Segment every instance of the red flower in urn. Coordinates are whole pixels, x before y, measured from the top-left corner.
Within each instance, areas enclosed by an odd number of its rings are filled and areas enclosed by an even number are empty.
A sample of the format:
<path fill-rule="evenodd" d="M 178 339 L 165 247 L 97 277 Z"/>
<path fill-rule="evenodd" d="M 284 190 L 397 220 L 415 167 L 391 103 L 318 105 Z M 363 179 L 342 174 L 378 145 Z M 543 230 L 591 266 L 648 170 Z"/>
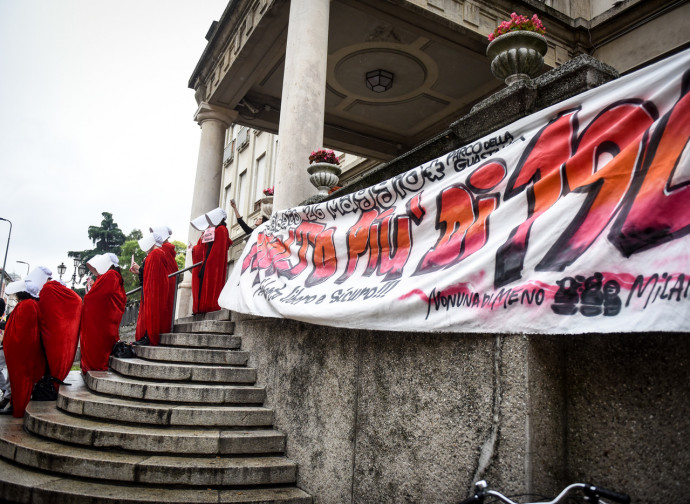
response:
<path fill-rule="evenodd" d="M 497 37 L 506 33 L 516 31 L 529 31 L 544 35 L 546 30 L 541 21 L 535 13 L 531 18 L 512 12 L 510 21 L 504 21 L 488 36 L 488 40 L 492 41 Z"/>
<path fill-rule="evenodd" d="M 339 159 L 332 150 L 321 149 L 314 151 L 312 151 L 309 157 L 310 164 L 319 162 L 328 163 L 332 164 L 339 165 Z"/>

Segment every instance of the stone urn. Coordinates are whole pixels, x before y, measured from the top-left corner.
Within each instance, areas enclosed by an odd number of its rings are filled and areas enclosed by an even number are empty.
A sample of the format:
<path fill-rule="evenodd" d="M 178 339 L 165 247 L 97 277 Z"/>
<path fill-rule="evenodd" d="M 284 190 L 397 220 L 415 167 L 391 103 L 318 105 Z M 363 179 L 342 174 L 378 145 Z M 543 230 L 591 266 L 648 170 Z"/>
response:
<path fill-rule="evenodd" d="M 273 198 L 272 194 L 271 196 L 264 196 L 260 201 L 260 206 L 261 214 L 265 216 L 270 218 L 272 214 L 273 204 Z"/>
<path fill-rule="evenodd" d="M 520 30 L 506 33 L 497 37 L 488 45 L 486 53 L 491 61 L 491 71 L 498 78 L 503 80 L 509 86 L 521 81 L 528 80 L 538 75 L 543 63 L 543 57 L 546 53 L 548 48 L 546 40 L 543 35 L 530 31 Z"/>
<path fill-rule="evenodd" d="M 327 196 L 331 188 L 337 185 L 339 181 L 339 176 L 342 172 L 338 165 L 324 162 L 318 162 L 310 165 L 307 170 L 310 175 L 310 181 L 318 190 L 318 196 Z"/>

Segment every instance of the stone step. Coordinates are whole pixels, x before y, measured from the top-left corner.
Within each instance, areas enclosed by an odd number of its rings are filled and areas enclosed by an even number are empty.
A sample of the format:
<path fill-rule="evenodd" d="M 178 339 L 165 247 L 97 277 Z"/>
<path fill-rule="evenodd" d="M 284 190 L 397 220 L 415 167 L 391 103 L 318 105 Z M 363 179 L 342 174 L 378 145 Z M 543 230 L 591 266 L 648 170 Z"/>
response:
<path fill-rule="evenodd" d="M 249 356 L 248 352 L 233 350 L 205 349 L 195 348 L 188 348 L 157 346 L 135 346 L 135 352 L 138 357 L 149 360 L 172 362 L 206 364 L 227 365 L 242 366 L 246 365 Z"/>
<path fill-rule="evenodd" d="M 65 477 L 34 471 L 0 459 L 0 495 L 9 502 L 20 504 L 55 504 L 59 503 L 78 504 L 233 504 L 312 504 L 312 497 L 294 486 L 273 488 L 267 487 L 234 489 L 221 487 L 200 489 L 171 486 L 153 486 L 138 484 L 119 485 Z"/>
<path fill-rule="evenodd" d="M 177 427 L 138 426 L 108 422 L 73 416 L 57 409 L 54 402 L 46 401 L 38 402 L 34 401 L 28 405 L 24 421 L 24 426 L 28 432 L 57 441 L 96 448 L 118 449 L 131 451 L 161 454 L 192 455 L 237 455 L 260 454 L 283 454 L 285 447 L 285 435 L 272 429 L 252 429 L 238 430 L 207 428 L 203 430 Z"/>
<path fill-rule="evenodd" d="M 234 322 L 228 321 L 202 320 L 201 321 L 177 323 L 175 323 L 173 331 L 174 333 L 181 332 L 216 333 L 231 334 L 234 332 Z"/>
<path fill-rule="evenodd" d="M 164 333 L 160 335 L 160 344 L 166 346 L 188 347 L 207 348 L 215 348 L 237 350 L 241 347 L 241 337 L 227 334 L 199 333 L 186 333 L 181 332 L 177 333 Z"/>
<path fill-rule="evenodd" d="M 229 385 L 152 382 L 130 378 L 108 371 L 91 371 L 83 378 L 88 388 L 95 392 L 120 397 L 149 401 L 193 403 L 209 405 L 226 404 L 249 404 L 262 405 L 265 399 L 265 387 L 253 385 Z"/>
<path fill-rule="evenodd" d="M 72 385 L 68 387 L 62 386 L 58 394 L 57 407 L 70 413 L 99 419 L 141 424 L 148 424 L 164 426 L 231 427 L 269 427 L 273 425 L 273 410 L 258 406 L 192 405 L 180 405 L 145 402 L 95 394 L 86 387 L 80 373 L 71 372 L 68 376 L 66 382 Z"/>
<path fill-rule="evenodd" d="M 240 486 L 294 484 L 296 477 L 296 464 L 283 457 L 195 457 L 155 456 L 70 446 L 32 435 L 23 429 L 22 419 L 0 418 L 0 453 L 2 457 L 28 467 L 59 473 L 63 475 L 135 483 L 201 486 Z"/>
<path fill-rule="evenodd" d="M 232 317 L 232 312 L 226 309 L 222 309 L 220 310 L 201 314 L 197 314 L 179 318 L 175 320 L 175 323 L 187 323 L 203 321 L 209 320 L 224 321 L 230 321 Z"/>
<path fill-rule="evenodd" d="M 155 380 L 205 382 L 254 384 L 256 380 L 256 369 L 252 368 L 242 367 L 195 365 L 182 364 L 178 363 L 174 364 L 163 362 L 152 362 L 136 358 L 130 359 L 122 359 L 111 357 L 109 362 L 110 368 L 125 376 Z"/>

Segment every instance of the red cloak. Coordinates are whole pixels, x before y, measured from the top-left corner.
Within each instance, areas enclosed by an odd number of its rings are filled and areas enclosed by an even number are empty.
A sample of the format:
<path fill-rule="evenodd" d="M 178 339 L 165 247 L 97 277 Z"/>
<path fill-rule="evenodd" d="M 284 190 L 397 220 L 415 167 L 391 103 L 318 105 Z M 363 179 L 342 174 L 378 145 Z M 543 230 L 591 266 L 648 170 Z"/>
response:
<path fill-rule="evenodd" d="M 203 265 L 191 270 L 192 278 L 192 290 L 193 306 L 192 313 L 200 313 L 199 308 L 199 292 L 201 284 L 202 272 Z M 192 249 L 192 264 L 196 264 L 204 261 L 206 254 L 207 244 L 201 242 L 202 238 L 200 237 L 197 244 Z"/>
<path fill-rule="evenodd" d="M 74 361 L 79 337 L 79 329 L 82 306 L 82 299 L 77 293 L 56 281 L 48 281 L 40 291 L 39 306 L 39 328 L 46 354 L 51 375 L 63 381 L 69 372 Z M 55 384 L 57 388 L 60 384 Z"/>
<path fill-rule="evenodd" d="M 207 256 L 204 265 L 197 268 L 197 274 L 201 276 L 200 282 L 201 284 L 198 293 L 197 311 L 194 313 L 203 313 L 220 310 L 218 302 L 219 295 L 225 284 L 227 271 L 227 252 L 231 242 L 226 225 L 220 225 L 215 228 L 215 240 L 204 245 L 208 248 L 204 251 Z"/>
<path fill-rule="evenodd" d="M 119 339 L 119 328 L 126 304 L 126 297 L 121 274 L 117 271 L 111 269 L 99 277 L 84 298 L 84 306 L 81 321 L 81 366 L 83 374 L 91 370 L 100 371 L 107 371 L 110 354 L 114 345 Z"/>
<path fill-rule="evenodd" d="M 168 278 L 169 274 L 177 271 L 174 246 L 166 242 L 162 247 L 153 249 L 146 258 L 144 269 L 143 292 L 143 322 L 146 333 L 152 345 L 158 345 L 161 333 L 170 332 L 173 309 L 173 299 L 175 292 L 176 282 L 175 278 Z M 142 312 L 140 306 L 140 317 Z"/>
<path fill-rule="evenodd" d="M 39 330 L 39 306 L 37 301 L 33 299 L 28 299 L 18 302 L 7 321 L 3 343 L 8 373 L 12 389 L 11 402 L 13 409 L 13 417 L 20 418 L 24 416 L 26 406 L 30 400 L 34 384 L 39 381 L 46 371 L 46 362 L 40 341 Z"/>
<path fill-rule="evenodd" d="M 176 259 L 176 251 L 174 245 L 166 242 L 161 246 L 166 253 L 165 258 L 165 265 L 168 276 L 169 275 L 178 271 L 178 265 Z M 169 309 L 168 314 L 172 324 L 172 319 L 174 308 L 175 297 L 178 277 L 176 276 L 168 278 L 168 303 Z M 173 328 L 169 327 L 167 331 L 163 332 L 168 332 Z"/>

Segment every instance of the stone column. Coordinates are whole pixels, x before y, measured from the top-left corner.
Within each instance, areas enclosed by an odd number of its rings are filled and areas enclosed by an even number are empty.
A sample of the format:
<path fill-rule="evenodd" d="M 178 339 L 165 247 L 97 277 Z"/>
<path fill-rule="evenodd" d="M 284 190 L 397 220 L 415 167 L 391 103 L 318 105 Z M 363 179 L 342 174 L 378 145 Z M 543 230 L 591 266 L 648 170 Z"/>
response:
<path fill-rule="evenodd" d="M 329 14 L 330 0 L 291 0 L 279 128 L 278 154 L 276 163 L 274 211 L 297 205 L 317 192 L 311 184 L 306 169 L 309 164 L 308 158 L 311 151 L 322 147 L 324 126 Z"/>
<path fill-rule="evenodd" d="M 208 104 L 204 102 L 200 104 L 194 118 L 199 124 L 201 128 L 201 137 L 191 211 L 190 220 L 219 206 L 221 191 L 223 153 L 225 144 L 225 133 L 236 117 L 237 112 Z M 191 272 L 186 272 L 180 285 L 178 296 L 177 316 L 182 317 L 191 314 L 192 309 L 191 286 Z M 190 243 L 195 244 L 201 233 L 190 226 L 188 237 Z M 191 251 L 188 248 L 185 266 L 192 266 Z"/>

